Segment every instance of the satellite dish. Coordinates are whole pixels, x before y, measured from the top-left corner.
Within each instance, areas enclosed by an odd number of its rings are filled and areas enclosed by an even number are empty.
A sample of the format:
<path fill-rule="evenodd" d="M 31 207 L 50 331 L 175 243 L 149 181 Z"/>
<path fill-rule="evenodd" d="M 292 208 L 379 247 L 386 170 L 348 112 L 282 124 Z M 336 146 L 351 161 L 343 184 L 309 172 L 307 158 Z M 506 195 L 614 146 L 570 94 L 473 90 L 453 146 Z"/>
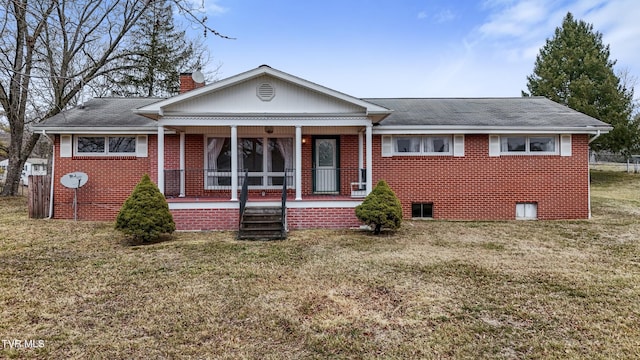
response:
<path fill-rule="evenodd" d="M 204 80 L 204 76 L 202 72 L 198 70 L 197 70 L 191 74 L 192 78 L 195 83 L 203 83 L 205 79 Z"/>
<path fill-rule="evenodd" d="M 88 179 L 88 175 L 83 172 L 72 172 L 65 175 L 61 177 L 60 181 L 62 185 L 68 188 L 76 189 L 81 187 L 87 183 Z"/>

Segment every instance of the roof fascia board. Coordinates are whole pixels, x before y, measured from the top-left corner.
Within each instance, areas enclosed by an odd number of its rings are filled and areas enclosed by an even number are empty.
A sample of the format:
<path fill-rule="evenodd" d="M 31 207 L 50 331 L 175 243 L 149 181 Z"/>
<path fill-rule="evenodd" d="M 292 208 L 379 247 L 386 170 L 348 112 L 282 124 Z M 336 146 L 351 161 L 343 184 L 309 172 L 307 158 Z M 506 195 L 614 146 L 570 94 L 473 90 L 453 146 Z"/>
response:
<path fill-rule="evenodd" d="M 163 118 L 159 120 L 159 126 L 262 126 L 266 125 L 273 126 L 325 126 L 332 127 L 355 126 L 367 126 L 372 124 L 371 119 L 360 117 L 334 117 L 330 118 L 324 117 L 311 117 L 303 118 L 297 117 L 285 118 L 257 117 L 253 118 L 235 117 L 213 118 L 180 117 L 174 118 Z"/>
<path fill-rule="evenodd" d="M 165 119 L 172 118 L 212 118 L 225 119 L 229 118 L 248 119 L 265 119 L 298 118 L 322 118 L 326 117 L 337 118 L 366 118 L 367 114 L 361 112 L 343 113 L 263 113 L 195 113 L 173 112 L 170 113 L 166 112 L 164 116 Z"/>
<path fill-rule="evenodd" d="M 400 126 L 388 127 L 381 126 L 373 128 L 373 133 L 378 135 L 397 134 L 491 134 L 520 134 L 524 133 L 541 134 L 576 134 L 581 133 L 585 134 L 608 133 L 613 127 L 555 127 L 551 128 L 531 127 L 508 127 L 486 126 Z"/>
<path fill-rule="evenodd" d="M 35 129 L 37 133 L 58 134 L 90 134 L 132 135 L 140 135 L 157 134 L 157 128 L 147 128 L 143 129 L 137 128 L 126 128 L 122 127 L 118 128 L 99 128 L 95 127 L 87 128 L 81 128 L 75 127 L 71 128 L 65 127 L 39 127 Z M 176 132 L 170 130 L 165 130 L 165 134 L 171 134 Z"/>

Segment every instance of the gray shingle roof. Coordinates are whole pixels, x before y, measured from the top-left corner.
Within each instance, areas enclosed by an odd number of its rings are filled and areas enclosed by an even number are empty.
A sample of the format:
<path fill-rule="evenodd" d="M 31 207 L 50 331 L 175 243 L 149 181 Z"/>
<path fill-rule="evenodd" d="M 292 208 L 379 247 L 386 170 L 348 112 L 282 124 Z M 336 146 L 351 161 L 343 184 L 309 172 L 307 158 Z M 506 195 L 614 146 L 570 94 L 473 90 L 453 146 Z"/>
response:
<path fill-rule="evenodd" d="M 133 109 L 154 103 L 161 100 L 160 98 L 94 98 L 84 103 L 84 107 L 76 107 L 62 112 L 46 120 L 34 128 L 46 128 L 65 127 L 74 128 L 93 127 L 116 128 L 129 127 L 144 128 L 146 127 L 153 128 L 157 127 L 157 122 L 142 116 L 133 113 Z"/>
<path fill-rule="evenodd" d="M 409 126 L 472 127 L 513 127 L 536 128 L 573 127 L 583 128 L 598 127 L 608 127 L 608 124 L 542 97 L 522 97 L 520 98 L 368 98 L 363 100 L 393 110 L 391 114 L 379 123 L 381 127 Z M 65 111 L 50 118 L 33 128 L 38 129 L 67 129 L 72 130 L 97 128 L 123 130 L 134 128 L 151 130 L 157 127 L 157 121 L 135 114 L 132 110 L 163 100 L 159 98 L 96 98 L 86 102 L 83 107 L 78 107 Z"/>
<path fill-rule="evenodd" d="M 597 127 L 608 126 L 608 124 L 542 97 L 521 97 L 519 98 L 380 98 L 362 99 L 394 110 L 391 114 L 380 123 L 381 126 L 471 126 L 512 127 L 586 127 L 593 126 Z"/>

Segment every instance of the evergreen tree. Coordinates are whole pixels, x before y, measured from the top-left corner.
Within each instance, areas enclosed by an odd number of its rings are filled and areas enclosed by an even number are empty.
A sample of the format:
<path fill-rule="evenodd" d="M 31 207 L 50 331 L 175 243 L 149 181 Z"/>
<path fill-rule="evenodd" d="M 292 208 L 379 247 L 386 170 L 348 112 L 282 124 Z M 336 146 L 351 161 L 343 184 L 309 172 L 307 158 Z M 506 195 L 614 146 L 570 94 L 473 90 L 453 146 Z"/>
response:
<path fill-rule="evenodd" d="M 116 219 L 115 229 L 119 230 L 126 234 L 131 236 L 136 240 L 149 241 L 157 239 L 163 234 L 169 234 L 175 231 L 175 223 L 165 198 L 160 192 L 157 186 L 152 182 L 146 173 L 142 179 L 136 186 L 132 193 L 123 205 Z"/>
<path fill-rule="evenodd" d="M 523 95 L 543 96 L 612 125 L 614 130 L 598 139 L 592 146 L 597 150 L 604 149 L 619 153 L 628 153 L 633 146 L 633 141 L 638 131 L 637 123 L 632 121 L 631 116 L 633 108 L 633 89 L 626 89 L 614 72 L 615 60 L 610 60 L 609 46 L 602 43 L 602 34 L 593 30 L 593 26 L 581 20 L 575 20 L 572 14 L 568 13 L 564 19 L 561 27 L 556 28 L 554 36 L 547 40 L 536 59 L 533 74 L 527 77 L 529 94 L 523 91 Z"/>
<path fill-rule="evenodd" d="M 400 228 L 403 216 L 401 203 L 395 194 L 384 180 L 380 180 L 370 194 L 366 197 L 362 203 L 355 208 L 356 217 L 368 225 L 372 226 L 376 235 L 380 234 L 382 228 L 386 228 L 394 230 Z"/>
<path fill-rule="evenodd" d="M 143 15 L 131 33 L 132 54 L 124 58 L 127 65 L 126 69 L 111 76 L 111 91 L 114 95 L 125 96 L 167 97 L 177 94 L 179 90 L 179 72 L 202 68 L 204 55 L 200 45 L 191 41 L 187 40 L 185 31 L 178 31 L 174 24 L 172 2 L 165 0 L 152 1 L 149 8 Z"/>

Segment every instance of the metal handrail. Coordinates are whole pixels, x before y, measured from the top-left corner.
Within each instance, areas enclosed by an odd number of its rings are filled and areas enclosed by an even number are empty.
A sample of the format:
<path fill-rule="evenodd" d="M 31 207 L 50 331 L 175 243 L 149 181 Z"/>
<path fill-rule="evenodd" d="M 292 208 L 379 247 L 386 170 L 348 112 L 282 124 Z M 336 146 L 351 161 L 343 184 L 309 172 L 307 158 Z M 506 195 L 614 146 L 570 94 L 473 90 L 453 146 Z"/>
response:
<path fill-rule="evenodd" d="M 248 198 L 248 170 L 245 170 L 245 175 L 241 191 L 240 198 L 239 219 L 239 227 L 241 224 L 244 212 Z"/>
<path fill-rule="evenodd" d="M 281 217 L 282 215 L 281 221 L 282 237 L 284 238 L 286 231 L 287 223 L 286 218 L 287 214 L 286 211 L 287 189 L 287 176 L 285 175 L 283 181 L 282 193 L 281 198 Z M 285 171 L 285 174 L 289 172 Z"/>

